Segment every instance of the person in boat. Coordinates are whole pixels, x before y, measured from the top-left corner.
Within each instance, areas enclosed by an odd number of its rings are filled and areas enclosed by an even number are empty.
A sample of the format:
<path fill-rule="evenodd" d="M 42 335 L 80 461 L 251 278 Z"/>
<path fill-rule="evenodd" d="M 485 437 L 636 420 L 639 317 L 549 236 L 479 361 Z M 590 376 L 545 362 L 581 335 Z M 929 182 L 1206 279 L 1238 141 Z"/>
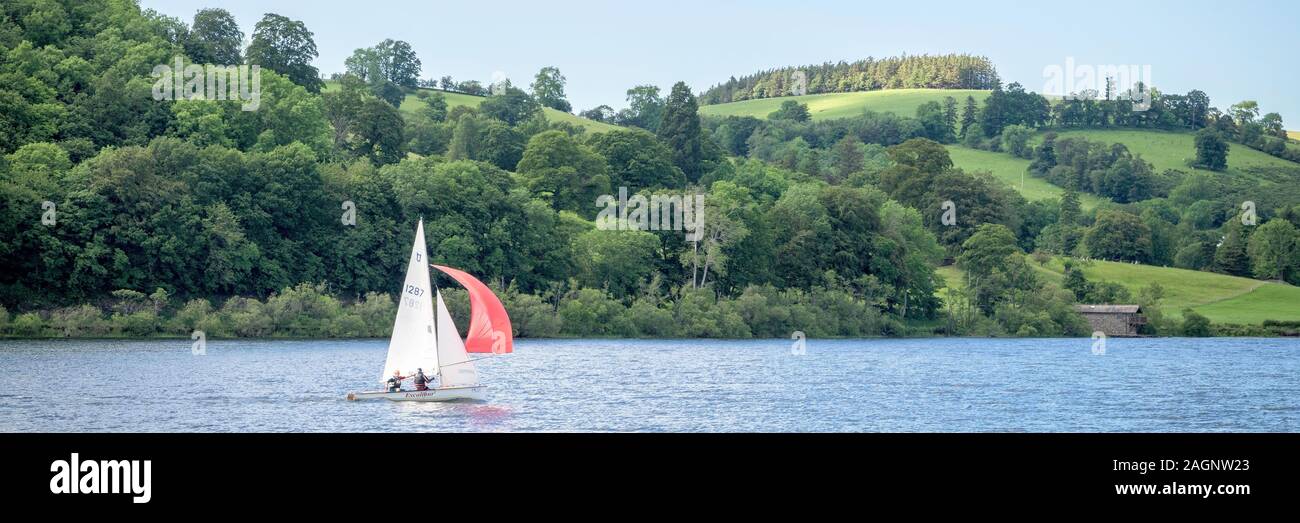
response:
<path fill-rule="evenodd" d="M 412 376 L 416 390 L 421 391 L 428 390 L 428 385 L 432 382 L 432 378 L 430 378 L 423 373 L 422 368 L 417 368 L 417 373 Z"/>
<path fill-rule="evenodd" d="M 393 376 L 387 380 L 388 392 L 401 392 L 401 382 L 408 377 L 400 375 L 400 370 L 394 370 Z"/>

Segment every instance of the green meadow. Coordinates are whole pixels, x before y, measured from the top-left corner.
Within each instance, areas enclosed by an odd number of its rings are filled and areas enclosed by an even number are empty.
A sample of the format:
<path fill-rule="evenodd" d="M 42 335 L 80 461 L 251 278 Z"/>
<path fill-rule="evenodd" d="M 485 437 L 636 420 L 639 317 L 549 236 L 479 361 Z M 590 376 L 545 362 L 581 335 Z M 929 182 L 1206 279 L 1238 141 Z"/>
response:
<path fill-rule="evenodd" d="M 1103 281 L 1121 284 L 1135 296 L 1140 289 L 1156 282 L 1163 287 L 1165 296 L 1160 305 L 1166 316 L 1181 318 L 1183 308 L 1190 308 L 1217 323 L 1257 325 L 1267 320 L 1300 321 L 1300 309 L 1295 306 L 1300 300 L 1300 287 L 1279 283 L 1206 272 L 1128 263 L 1093 260 L 1082 267 L 1085 275 L 1091 281 Z M 1058 286 L 1063 278 L 1064 258 L 1056 257 L 1044 265 L 1034 264 L 1043 279 Z M 963 273 L 952 264 L 935 270 L 946 280 L 947 286 L 955 290 L 961 290 Z M 936 294 L 942 297 L 947 293 L 941 288 Z"/>
<path fill-rule="evenodd" d="M 1195 157 L 1194 134 L 1190 132 L 1183 132 L 1148 130 L 1122 130 L 1092 129 L 1057 131 L 1059 137 L 1081 136 L 1091 140 L 1106 143 L 1123 143 L 1133 154 L 1139 154 L 1159 172 L 1169 169 L 1176 169 L 1188 172 L 1216 173 L 1189 167 L 1187 162 Z M 1228 153 L 1228 175 L 1239 175 L 1257 178 L 1250 172 L 1255 169 L 1282 168 L 1298 168 L 1297 164 L 1233 142 Z"/>
<path fill-rule="evenodd" d="M 914 116 L 918 106 L 931 101 L 943 102 L 945 98 L 951 96 L 959 101 L 959 111 L 968 96 L 972 96 L 981 103 L 986 99 L 990 91 L 957 89 L 893 89 L 862 92 L 832 93 L 760 99 L 701 106 L 699 111 L 701 115 L 720 116 L 751 116 L 764 119 L 785 101 L 794 100 L 807 105 L 814 120 L 841 118 L 856 116 L 867 110 L 892 113 L 902 116 Z"/>
<path fill-rule="evenodd" d="M 987 172 L 1007 185 L 1015 189 L 1028 200 L 1059 199 L 1063 189 L 1042 179 L 1030 175 L 1026 172 L 1031 161 L 1015 157 L 1009 154 L 979 150 L 956 145 L 948 145 L 947 148 L 954 165 L 968 172 Z M 1105 200 L 1097 196 L 1086 193 L 1080 193 L 1080 203 L 1086 209 L 1090 209 Z"/>

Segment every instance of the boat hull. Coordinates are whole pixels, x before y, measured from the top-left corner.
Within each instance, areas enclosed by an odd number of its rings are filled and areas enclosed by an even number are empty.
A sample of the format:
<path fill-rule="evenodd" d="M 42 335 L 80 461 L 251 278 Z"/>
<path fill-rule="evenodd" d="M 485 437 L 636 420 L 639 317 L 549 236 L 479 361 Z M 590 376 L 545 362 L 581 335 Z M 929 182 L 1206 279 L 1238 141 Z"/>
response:
<path fill-rule="evenodd" d="M 374 400 L 433 402 L 438 402 L 462 400 L 479 401 L 486 399 L 486 385 L 476 385 L 474 386 L 435 388 L 422 391 L 412 390 L 404 390 L 396 392 L 379 391 L 363 392 L 352 392 L 347 395 L 347 399 L 351 401 Z"/>

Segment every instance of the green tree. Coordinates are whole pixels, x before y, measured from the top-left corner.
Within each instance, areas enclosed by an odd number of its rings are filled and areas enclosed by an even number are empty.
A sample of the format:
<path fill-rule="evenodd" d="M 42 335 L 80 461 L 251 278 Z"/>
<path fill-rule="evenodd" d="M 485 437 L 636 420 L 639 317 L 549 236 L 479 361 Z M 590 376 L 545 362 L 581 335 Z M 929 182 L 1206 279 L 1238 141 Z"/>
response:
<path fill-rule="evenodd" d="M 1208 318 L 1196 312 L 1190 308 L 1185 308 L 1182 312 L 1184 321 L 1182 327 L 1183 335 L 1189 337 L 1208 337 L 1213 335 L 1211 323 Z"/>
<path fill-rule="evenodd" d="M 356 49 L 352 55 L 344 61 L 347 72 L 372 84 L 377 84 L 387 81 L 403 87 L 415 88 L 422 68 L 421 62 L 409 43 L 399 40 L 386 39 L 373 47 Z"/>
<path fill-rule="evenodd" d="M 1251 262 L 1248 252 L 1249 237 L 1251 232 L 1241 221 L 1239 217 L 1233 217 L 1224 224 L 1222 238 L 1214 253 L 1212 271 L 1238 276 L 1249 277 L 1251 273 Z"/>
<path fill-rule="evenodd" d="M 1017 245 L 1016 238 L 1010 229 L 1000 224 L 983 224 L 961 245 L 961 253 L 956 259 L 957 264 L 965 273 L 966 287 L 973 295 L 973 302 L 979 310 L 986 314 L 991 314 L 998 303 L 1014 299 L 1016 292 L 1030 292 L 1038 288 L 1039 284 L 1031 267 Z"/>
<path fill-rule="evenodd" d="M 964 139 L 967 136 L 969 129 L 977 123 L 978 109 L 977 103 L 973 96 L 968 96 L 965 102 L 961 118 L 959 136 Z"/>
<path fill-rule="evenodd" d="M 951 126 L 948 124 L 947 115 L 938 101 L 932 101 L 921 104 L 916 110 L 916 117 L 924 129 L 924 136 L 939 143 L 953 143 L 956 139 Z"/>
<path fill-rule="evenodd" d="M 1057 161 L 1055 149 L 1055 141 L 1057 136 L 1054 132 L 1049 132 L 1044 135 L 1042 143 L 1035 149 L 1033 155 L 1034 159 L 1029 168 L 1030 172 L 1042 175 L 1048 173 L 1051 169 L 1057 165 Z"/>
<path fill-rule="evenodd" d="M 616 298 L 622 298 L 634 294 L 654 270 L 654 255 L 659 246 L 659 240 L 655 235 L 644 231 L 610 231 L 591 229 L 574 238 L 574 252 L 576 256 L 579 282 L 588 288 L 604 289 Z"/>
<path fill-rule="evenodd" d="M 863 172 L 866 166 L 862 143 L 850 133 L 838 141 L 832 149 L 831 154 L 833 169 L 833 182 L 839 183 L 850 179 L 856 174 Z"/>
<path fill-rule="evenodd" d="M 685 174 L 673 164 L 672 152 L 652 134 L 642 129 L 628 128 L 594 134 L 587 140 L 587 144 L 603 157 L 607 163 L 612 186 L 625 186 L 636 192 L 645 189 L 668 188 L 681 188 L 686 186 Z"/>
<path fill-rule="evenodd" d="M 1067 225 L 1075 225 L 1079 223 L 1082 213 L 1078 193 L 1069 189 L 1065 189 L 1060 199 L 1060 204 L 1059 223 Z"/>
<path fill-rule="evenodd" d="M 1274 218 L 1261 226 L 1249 237 L 1247 251 L 1251 261 L 1254 276 L 1259 279 L 1276 279 L 1290 282 L 1295 279 L 1297 268 L 1300 268 L 1300 235 L 1295 226 L 1288 221 Z"/>
<path fill-rule="evenodd" d="M 1229 145 L 1218 132 L 1210 128 L 1204 128 L 1195 135 L 1196 165 L 1211 170 L 1220 171 L 1226 169 L 1229 150 Z"/>
<path fill-rule="evenodd" d="M 363 103 L 358 113 L 355 130 L 356 142 L 354 149 L 357 154 L 368 157 L 376 166 L 399 162 L 406 155 L 402 116 L 395 107 L 375 98 L 370 98 Z"/>
<path fill-rule="evenodd" d="M 1151 251 L 1151 230 L 1137 215 L 1121 211 L 1101 211 L 1092 227 L 1087 230 L 1084 240 L 1090 255 L 1101 259 L 1144 262 L 1150 259 Z"/>
<path fill-rule="evenodd" d="M 541 111 L 540 105 L 530 96 L 520 89 L 507 85 L 502 92 L 486 98 L 479 106 L 480 113 L 486 116 L 498 119 L 513 126 L 526 121 L 532 118 Z"/>
<path fill-rule="evenodd" d="M 566 100 L 565 89 L 566 80 L 557 67 L 548 66 L 541 69 L 537 74 L 531 87 L 534 98 L 542 105 L 567 113 L 572 111 L 572 105 Z"/>
<path fill-rule="evenodd" d="M 341 151 L 346 150 L 350 147 L 349 142 L 351 134 L 355 129 L 356 123 L 367 94 L 364 83 L 358 78 L 352 75 L 345 75 L 338 80 L 339 88 L 322 93 L 321 102 L 323 113 L 333 130 L 332 136 L 335 149 Z"/>
<path fill-rule="evenodd" d="M 526 137 L 518 130 L 498 121 L 489 121 L 481 137 L 478 159 L 489 162 L 505 170 L 514 170 L 522 156 L 525 145 Z"/>
<path fill-rule="evenodd" d="M 479 159 L 480 149 L 480 131 L 481 125 L 478 118 L 472 115 L 464 115 L 457 121 L 447 155 L 449 160 Z"/>
<path fill-rule="evenodd" d="M 244 36 L 232 14 L 223 9 L 209 8 L 199 10 L 194 16 L 192 25 L 185 44 L 186 54 L 197 64 L 237 65 L 242 61 L 242 43 Z"/>
<path fill-rule="evenodd" d="M 807 122 L 811 117 L 807 104 L 802 104 L 794 100 L 785 100 L 781 105 L 779 109 L 767 115 L 769 120 L 787 120 L 797 122 Z"/>
<path fill-rule="evenodd" d="M 605 161 L 598 153 L 561 131 L 546 131 L 533 136 L 528 142 L 518 166 L 517 171 L 533 194 L 551 203 L 555 209 L 573 211 L 587 217 L 594 217 L 597 210 L 595 206 L 597 196 L 610 193 L 609 178 Z"/>
<path fill-rule="evenodd" d="M 660 91 L 659 87 L 651 85 L 640 85 L 626 91 L 626 95 L 629 106 L 617 114 L 616 119 L 620 125 L 636 126 L 656 133 L 662 120 L 665 101 L 659 95 Z"/>
<path fill-rule="evenodd" d="M 434 122 L 442 122 L 446 120 L 448 113 L 448 107 L 445 95 L 441 92 L 434 92 L 424 100 L 426 105 L 421 110 L 421 115 Z"/>
<path fill-rule="evenodd" d="M 694 95 L 683 81 L 674 85 L 664 107 L 663 116 L 658 128 L 657 135 L 673 153 L 674 164 L 684 173 L 689 182 L 698 181 L 703 172 L 704 149 L 697 103 Z"/>
<path fill-rule="evenodd" d="M 952 143 L 957 140 L 958 132 L 958 103 L 954 97 L 948 96 L 944 100 L 944 122 L 946 129 L 944 135 L 946 139 L 945 143 Z"/>
<path fill-rule="evenodd" d="M 1033 146 L 1029 144 L 1029 139 L 1035 134 L 1033 130 L 1025 126 L 1016 124 L 1018 125 L 1009 125 L 1002 129 L 1001 138 L 1004 150 L 1016 157 L 1030 159 L 1033 155 Z"/>
<path fill-rule="evenodd" d="M 295 83 L 304 87 L 312 93 L 319 93 L 324 85 L 317 70 L 311 63 L 318 55 L 312 32 L 301 22 L 273 13 L 267 13 L 255 26 L 247 53 L 248 62 L 270 69 L 286 76 Z"/>
<path fill-rule="evenodd" d="M 386 80 L 371 84 L 370 90 L 373 95 L 383 101 L 396 108 L 400 107 L 405 98 L 405 93 L 403 89 L 395 83 Z"/>

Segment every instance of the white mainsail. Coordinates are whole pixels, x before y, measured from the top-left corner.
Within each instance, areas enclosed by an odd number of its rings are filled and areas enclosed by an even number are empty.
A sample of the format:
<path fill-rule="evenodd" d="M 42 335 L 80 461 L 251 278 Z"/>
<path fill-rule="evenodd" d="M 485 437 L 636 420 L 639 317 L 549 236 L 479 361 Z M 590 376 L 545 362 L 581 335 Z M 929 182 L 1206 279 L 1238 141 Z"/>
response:
<path fill-rule="evenodd" d="M 380 378 L 381 384 L 390 378 L 395 371 L 400 371 L 403 376 L 412 375 L 419 369 L 431 376 L 437 373 L 439 368 L 439 354 L 436 335 L 429 269 L 422 219 L 417 228 L 390 342 L 385 365 Z M 455 333 L 454 327 L 450 330 Z"/>
<path fill-rule="evenodd" d="M 437 357 L 441 365 L 440 387 L 474 386 L 478 384 L 478 377 L 474 363 L 469 358 L 463 341 L 444 302 L 440 292 L 435 290 L 436 301 L 437 335 Z"/>

